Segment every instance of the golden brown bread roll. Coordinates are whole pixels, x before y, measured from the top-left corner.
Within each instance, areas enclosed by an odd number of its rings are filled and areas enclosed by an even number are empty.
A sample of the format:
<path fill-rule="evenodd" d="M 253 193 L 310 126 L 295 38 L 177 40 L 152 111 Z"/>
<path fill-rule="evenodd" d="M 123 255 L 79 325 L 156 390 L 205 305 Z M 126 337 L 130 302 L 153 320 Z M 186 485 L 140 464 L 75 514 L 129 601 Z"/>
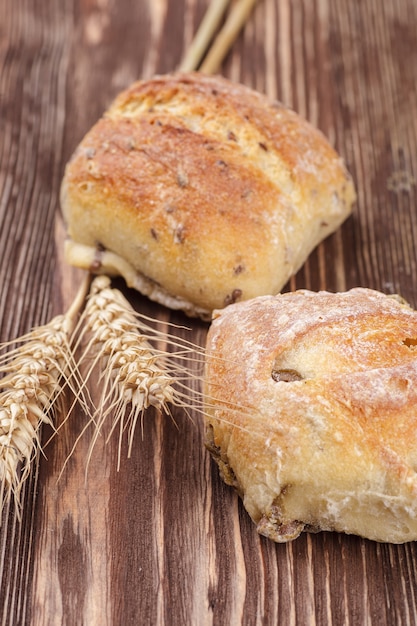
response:
<path fill-rule="evenodd" d="M 355 194 L 351 179 L 341 160 L 321 133 L 292 111 L 243 86 L 222 78 L 193 73 L 161 76 L 134 84 L 121 94 L 105 114 L 84 138 L 67 166 L 62 186 L 61 203 L 68 230 L 66 257 L 70 264 L 124 277 L 129 285 L 169 307 L 185 310 L 188 314 L 209 318 L 212 310 L 238 300 L 279 292 L 291 275 L 298 270 L 314 247 L 341 224 L 350 213 Z"/>
<path fill-rule="evenodd" d="M 278 542 L 294 539 L 303 531 L 332 530 L 355 534 L 377 541 L 398 543 L 417 540 L 417 313 L 398 299 L 368 289 L 358 288 L 345 293 L 299 291 L 272 297 L 267 296 L 236 304 L 216 313 L 208 334 L 205 390 L 208 416 L 207 445 L 218 463 L 224 480 L 236 487 L 259 532 Z"/>

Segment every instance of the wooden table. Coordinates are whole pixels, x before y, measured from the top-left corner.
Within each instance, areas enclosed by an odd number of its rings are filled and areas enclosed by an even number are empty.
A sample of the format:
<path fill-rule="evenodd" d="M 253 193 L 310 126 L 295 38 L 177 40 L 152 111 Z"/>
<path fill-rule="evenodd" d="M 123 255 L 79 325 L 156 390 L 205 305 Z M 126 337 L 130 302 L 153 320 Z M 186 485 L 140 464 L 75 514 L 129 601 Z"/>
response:
<path fill-rule="evenodd" d="M 18 522 L 13 506 L 5 507 L 0 531 L 1 625 L 220 625 L 396 625 L 417 623 L 417 544 L 387 545 L 330 533 L 305 536 L 281 546 L 259 536 L 235 493 L 223 484 L 203 445 L 204 427 L 200 415 L 175 410 L 175 421 L 152 410 L 147 413 L 142 437 L 138 431 L 130 460 L 124 454 L 117 472 L 117 441 L 98 442 L 85 476 L 88 437 L 83 437 L 58 481 L 64 461 L 82 427 L 83 414 L 76 411 L 36 462 L 22 493 L 23 517 Z M 360 285 L 400 294 L 417 307 L 417 9 L 416 0 L 314 0 L 260 0 L 220 72 L 283 101 L 321 128 L 345 159 L 357 185 L 358 199 L 353 215 L 337 233 L 319 246 L 287 288 L 343 290 Z M 64 229 L 59 212 L 59 189 L 65 163 L 82 137 L 120 90 L 136 79 L 174 70 L 178 65 L 208 5 L 208 0 L 0 0 L 0 340 L 9 341 L 64 310 L 80 283 L 80 273 L 63 262 Z M 207 325 L 164 310 L 118 284 L 136 308 L 159 319 L 189 324 L 193 340 L 203 347 Z"/>

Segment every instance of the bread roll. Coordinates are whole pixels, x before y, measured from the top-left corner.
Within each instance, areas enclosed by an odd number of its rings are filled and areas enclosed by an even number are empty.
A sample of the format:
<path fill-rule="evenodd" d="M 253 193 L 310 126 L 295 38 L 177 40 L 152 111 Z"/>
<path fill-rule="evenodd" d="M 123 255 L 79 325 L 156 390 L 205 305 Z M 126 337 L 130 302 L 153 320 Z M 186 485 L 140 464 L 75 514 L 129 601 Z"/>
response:
<path fill-rule="evenodd" d="M 298 291 L 273 297 L 267 296 L 236 304 L 216 313 L 208 334 L 205 385 L 207 420 L 207 445 L 218 463 L 224 480 L 236 488 L 260 533 L 278 542 L 295 539 L 303 531 L 340 531 L 382 542 L 400 543 L 417 539 L 417 313 L 398 299 L 368 289 L 358 288 L 344 293 Z"/>
<path fill-rule="evenodd" d="M 213 309 L 264 294 L 276 294 L 300 267 L 314 247 L 341 224 L 350 213 L 355 194 L 351 179 L 341 160 L 322 134 L 294 112 L 245 87 L 222 78 L 192 73 L 161 76 L 134 84 L 118 96 L 110 108 L 83 139 L 66 168 L 62 185 L 61 204 L 68 231 L 66 258 L 69 263 L 95 271 L 123 275 L 128 284 L 153 299 L 175 309 L 182 309 L 189 314 L 209 318 Z"/>

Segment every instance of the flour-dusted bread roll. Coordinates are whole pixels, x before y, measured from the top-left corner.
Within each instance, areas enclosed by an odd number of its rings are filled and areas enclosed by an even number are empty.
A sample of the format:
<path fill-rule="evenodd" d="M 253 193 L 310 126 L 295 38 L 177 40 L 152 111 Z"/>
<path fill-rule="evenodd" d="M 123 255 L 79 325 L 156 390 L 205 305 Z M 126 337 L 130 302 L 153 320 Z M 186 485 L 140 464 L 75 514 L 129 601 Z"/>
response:
<path fill-rule="evenodd" d="M 134 84 L 118 96 L 111 107 L 84 138 L 67 166 L 62 186 L 61 203 L 68 230 L 66 257 L 70 264 L 124 277 L 128 284 L 155 300 L 175 309 L 183 309 L 189 314 L 209 318 L 212 310 L 236 301 L 279 292 L 290 276 L 298 270 L 314 247 L 341 224 L 350 213 L 355 194 L 351 179 L 341 160 L 322 134 L 294 112 L 245 87 L 222 78 L 193 73 L 161 76 Z"/>
<path fill-rule="evenodd" d="M 367 289 L 357 288 L 345 293 L 299 291 L 271 297 L 267 296 L 236 304 L 216 313 L 208 334 L 205 388 L 208 417 L 208 446 L 219 465 L 223 479 L 237 489 L 259 532 L 280 543 L 293 539 L 303 531 L 338 531 L 355 534 L 377 541 L 399 543 L 417 539 L 417 313 L 398 299 Z"/>

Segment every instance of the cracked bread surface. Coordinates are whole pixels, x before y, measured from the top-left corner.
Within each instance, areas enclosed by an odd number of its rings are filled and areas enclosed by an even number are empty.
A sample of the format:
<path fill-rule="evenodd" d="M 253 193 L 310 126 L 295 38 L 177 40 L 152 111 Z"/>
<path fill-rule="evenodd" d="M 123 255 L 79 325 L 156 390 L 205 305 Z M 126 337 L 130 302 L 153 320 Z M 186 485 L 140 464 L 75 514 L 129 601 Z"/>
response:
<path fill-rule="evenodd" d="M 101 266 L 97 262 L 97 251 L 106 251 L 123 261 L 111 270 L 124 276 L 129 285 L 141 290 L 144 284 L 151 285 L 150 297 L 208 319 L 213 309 L 260 295 L 278 293 L 287 281 L 300 267 L 317 244 L 339 227 L 351 212 L 355 196 L 352 180 L 342 160 L 321 132 L 291 110 L 244 86 L 221 77 L 192 73 L 157 76 L 150 80 L 136 82 L 119 95 L 103 116 L 84 137 L 66 167 L 61 189 L 61 205 L 68 232 L 67 258 L 71 264 L 103 272 L 107 271 L 103 255 Z"/>

